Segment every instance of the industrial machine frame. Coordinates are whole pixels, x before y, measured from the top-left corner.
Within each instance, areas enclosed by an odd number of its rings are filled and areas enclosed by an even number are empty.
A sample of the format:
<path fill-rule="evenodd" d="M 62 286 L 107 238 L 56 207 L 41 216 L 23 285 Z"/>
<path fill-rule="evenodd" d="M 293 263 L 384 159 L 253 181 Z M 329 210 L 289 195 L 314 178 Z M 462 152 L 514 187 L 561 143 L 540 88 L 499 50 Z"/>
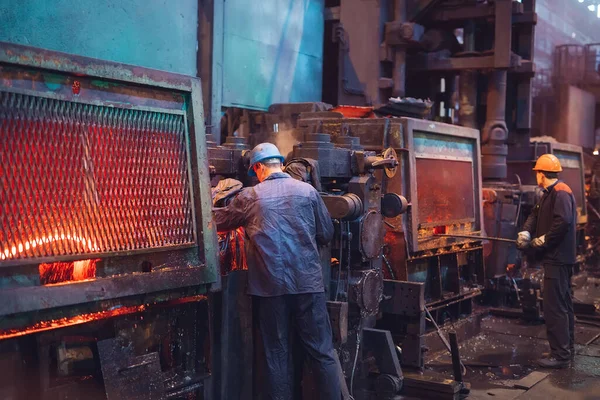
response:
<path fill-rule="evenodd" d="M 0 387 L 0 393 L 46 398 L 53 389 L 48 386 L 49 365 L 42 365 L 50 348 L 65 348 L 64 335 L 88 332 L 101 320 L 113 320 L 113 334 L 93 333 L 89 354 L 98 352 L 108 398 L 155 396 L 173 398 L 202 389 L 210 370 L 202 362 L 198 331 L 204 323 L 208 342 L 209 316 L 206 293 L 220 289 L 221 279 L 218 269 L 216 228 L 213 223 L 201 86 L 198 78 L 7 43 L 0 43 L 0 171 L 0 228 L 0 345 L 20 354 L 37 351 L 21 340 L 38 340 L 40 363 L 41 388 L 34 395 L 28 389 Z M 93 275 L 76 278 L 73 265 L 84 259 L 94 259 Z M 186 377 L 160 371 L 163 362 L 183 368 Z M 190 355 L 186 358 L 167 346 L 160 358 L 149 349 L 168 344 Z M 47 282 L 42 279 L 42 268 L 49 268 L 62 279 Z M 137 390 L 122 381 L 128 373 L 137 376 Z M 156 337 L 144 337 L 142 329 L 156 330 Z M 144 379 L 153 379 L 159 383 L 146 385 Z M 32 154 L 49 156 L 34 160 Z M 67 358 L 65 366 L 78 362 Z M 68 354 L 59 350 L 60 358 Z"/>

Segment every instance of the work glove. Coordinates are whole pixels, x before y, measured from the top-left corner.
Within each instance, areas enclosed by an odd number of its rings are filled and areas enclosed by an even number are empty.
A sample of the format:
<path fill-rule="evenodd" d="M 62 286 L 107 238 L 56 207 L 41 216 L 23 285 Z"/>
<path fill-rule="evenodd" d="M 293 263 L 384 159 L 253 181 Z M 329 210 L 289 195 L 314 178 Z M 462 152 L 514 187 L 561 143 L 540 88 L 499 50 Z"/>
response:
<path fill-rule="evenodd" d="M 517 242 L 516 240 L 517 247 L 518 249 L 523 250 L 528 248 L 530 244 L 531 240 L 531 236 L 529 232 L 527 231 L 523 231 L 518 233 Z"/>
<path fill-rule="evenodd" d="M 540 248 L 544 246 L 545 244 L 545 235 L 543 235 L 541 236 L 536 238 L 531 241 L 531 246 L 535 248 Z"/>

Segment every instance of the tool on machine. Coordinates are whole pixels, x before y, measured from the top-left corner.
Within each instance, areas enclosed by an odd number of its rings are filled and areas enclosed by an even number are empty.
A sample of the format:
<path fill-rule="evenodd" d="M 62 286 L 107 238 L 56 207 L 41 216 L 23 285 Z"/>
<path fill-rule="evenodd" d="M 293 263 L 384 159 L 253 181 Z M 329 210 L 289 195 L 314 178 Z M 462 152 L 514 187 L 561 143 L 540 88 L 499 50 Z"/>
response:
<path fill-rule="evenodd" d="M 516 240 L 495 237 L 491 237 L 472 235 L 447 234 L 434 234 L 434 236 L 446 237 L 463 238 L 469 239 L 488 240 L 505 242 L 512 243 L 516 243 Z"/>

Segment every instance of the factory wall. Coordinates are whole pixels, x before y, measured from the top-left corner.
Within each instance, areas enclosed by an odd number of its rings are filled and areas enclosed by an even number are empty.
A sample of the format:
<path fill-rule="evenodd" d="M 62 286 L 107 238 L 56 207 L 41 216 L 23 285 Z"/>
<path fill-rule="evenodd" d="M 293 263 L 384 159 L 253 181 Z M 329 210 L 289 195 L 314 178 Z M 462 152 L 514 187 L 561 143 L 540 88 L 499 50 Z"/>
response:
<path fill-rule="evenodd" d="M 553 127 L 554 129 L 553 135 L 558 141 L 584 147 L 586 149 L 593 149 L 595 146 L 595 116 L 596 100 L 593 94 L 573 86 L 567 85 L 560 85 L 556 91 L 558 100 L 556 110 L 557 120 Z"/>
<path fill-rule="evenodd" d="M 198 0 L 0 0 L 0 40 L 101 59 L 119 62 L 196 76 L 198 5 Z"/>
<path fill-rule="evenodd" d="M 538 19 L 535 34 L 535 54 L 534 59 L 537 70 L 550 70 L 552 66 L 554 49 L 557 45 L 570 44 L 586 44 L 600 41 L 600 20 L 596 11 L 589 11 L 587 3 L 580 3 L 575 0 L 536 0 L 536 11 Z"/>

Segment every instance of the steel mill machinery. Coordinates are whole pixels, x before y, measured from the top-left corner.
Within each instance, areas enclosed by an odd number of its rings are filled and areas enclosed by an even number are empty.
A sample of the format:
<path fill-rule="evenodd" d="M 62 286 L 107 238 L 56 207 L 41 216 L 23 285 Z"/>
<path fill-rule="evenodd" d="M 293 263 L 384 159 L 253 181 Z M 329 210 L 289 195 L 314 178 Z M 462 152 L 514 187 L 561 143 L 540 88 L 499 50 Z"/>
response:
<path fill-rule="evenodd" d="M 329 300 L 328 304 L 336 345 L 345 377 L 356 399 L 375 395 L 385 398 L 396 395 L 399 391 L 410 392 L 410 385 L 402 389 L 404 381 L 400 365 L 420 369 L 424 366 L 425 336 L 432 323 L 425 324 L 427 311 L 438 322 L 471 315 L 474 297 L 480 295 L 485 281 L 482 243 L 477 237 L 482 231 L 481 176 L 479 134 L 476 130 L 447 124 L 409 118 L 381 118 L 367 119 L 345 118 L 339 113 L 331 111 L 310 111 L 316 108 L 308 104 L 279 104 L 271 106 L 268 118 L 277 124 L 271 133 L 261 137 L 235 138 L 239 142 L 268 140 L 279 145 L 286 158 L 286 171 L 318 188 L 333 219 L 336 230 L 333 243 L 321 254 Z M 229 347 L 239 349 L 242 360 L 228 361 L 223 380 L 247 385 L 252 376 L 240 377 L 239 372 L 247 371 L 237 363 L 252 358 L 254 367 L 259 369 L 260 348 L 252 356 L 239 344 L 248 342 L 248 331 L 240 338 L 252 307 L 240 301 L 239 294 L 226 294 L 227 282 L 232 282 L 231 291 L 243 289 L 236 274 L 244 271 L 233 271 L 224 278 L 223 302 L 239 312 L 223 311 L 223 325 L 230 332 Z M 229 167 L 216 168 L 223 159 L 234 159 L 244 164 L 244 150 L 225 145 L 210 149 L 210 161 L 214 174 L 226 177 L 247 168 Z M 303 381 L 303 397 L 311 398 L 311 384 Z M 311 165 L 300 173 L 292 171 L 293 164 Z M 444 235 L 459 234 L 476 238 L 457 239 Z M 289 127 L 284 131 L 278 130 L 277 126 Z M 230 392 L 239 393 L 239 389 L 231 388 Z"/>
<path fill-rule="evenodd" d="M 350 302 L 349 321 L 363 317 L 363 322 L 391 332 L 393 341 L 402 348 L 401 362 L 403 366 L 421 368 L 423 364 L 426 307 L 437 321 L 468 315 L 472 312 L 472 299 L 481 293 L 485 279 L 481 241 L 476 238 L 482 232 L 481 177 L 479 133 L 472 129 L 410 118 L 383 118 L 365 119 L 343 118 L 339 113 L 300 113 L 297 122 L 296 135 L 305 135 L 288 158 L 300 157 L 318 160 L 323 196 L 333 218 L 337 218 L 336 237 L 331 247 L 331 257 L 335 259 L 331 273 L 330 300 L 343 299 Z M 346 172 L 344 152 L 372 151 L 383 155 L 395 153 L 399 163 L 392 173 L 385 169 L 363 177 L 349 177 Z M 445 236 L 453 234 L 476 237 L 469 239 L 457 239 Z M 371 270 L 381 275 L 375 276 Z"/>
<path fill-rule="evenodd" d="M 399 163 L 394 149 L 389 147 L 380 151 L 370 151 L 362 147 L 359 137 L 338 135 L 334 136 L 324 132 L 324 125 L 322 121 L 311 130 L 298 130 L 295 134 L 303 134 L 303 140 L 294 146 L 286 163 L 286 171 L 290 171 L 295 163 L 317 161 L 318 178 L 313 174 L 291 174 L 312 184 L 318 189 L 334 221 L 335 229 L 334 239 L 330 246 L 322 251 L 323 269 L 329 299 L 328 306 L 334 334 L 334 340 L 351 394 L 356 398 L 391 398 L 402 389 L 403 377 L 395 344 L 389 331 L 374 329 L 383 293 L 382 250 L 384 234 L 384 215 L 397 216 L 407 211 L 407 202 L 405 198 L 394 193 L 383 195 L 382 191 L 387 181 L 396 175 Z M 310 399 L 316 395 L 304 384 L 303 398 Z M 378 371 L 369 375 L 369 369 Z M 276 132 L 273 138 L 278 142 Z"/>
<path fill-rule="evenodd" d="M 212 222 L 208 165 L 199 79 L 0 42 L 0 369 L 0 397 L 9 399 L 62 399 L 66 398 L 109 399 L 201 399 L 211 373 L 208 350 L 211 343 L 207 293 L 219 287 L 216 233 Z"/>
<path fill-rule="evenodd" d="M 362 338 L 362 351 L 369 349 L 380 372 L 378 376 L 380 381 L 391 382 L 395 393 L 402 388 L 402 374 L 395 345 L 389 332 L 373 329 L 383 290 L 382 260 L 380 256 L 384 233 L 382 209 L 382 175 L 375 176 L 374 171 L 385 171 L 384 176 L 394 176 L 398 163 L 395 153 L 391 148 L 383 152 L 365 151 L 357 137 L 341 137 L 332 144 L 330 134 L 306 133 L 305 139 L 294 147 L 287 160 L 286 171 L 290 170 L 290 164 L 307 160 L 318 161 L 319 177 L 324 181 L 310 181 L 319 189 L 336 225 L 336 244 L 321 250 L 324 277 L 330 300 L 328 306 L 333 327 L 335 342 L 340 351 L 344 372 L 349 384 L 364 378 L 363 357 L 359 357 L 357 335 Z M 223 292 L 216 295 L 221 306 L 219 310 L 221 350 L 234 351 L 239 357 L 222 363 L 221 397 L 250 398 L 253 387 L 256 395 L 261 391 L 259 381 L 253 380 L 253 367 L 255 376 L 260 376 L 263 362 L 259 332 L 252 327 L 252 306 L 250 298 L 245 296 L 246 272 L 243 267 L 222 270 Z M 247 152 L 244 144 L 247 139 L 233 137 L 222 146 L 210 145 L 209 154 L 211 173 L 216 181 L 231 176 L 247 182 Z M 300 391 L 303 398 L 314 398 L 310 368 L 303 365 L 301 351 L 295 351 L 297 386 L 304 375 Z M 406 210 L 406 200 L 395 194 L 385 198 L 391 202 L 389 213 L 396 215 Z M 218 233 L 225 253 L 236 253 L 228 243 L 234 233 Z M 279 141 L 276 133 L 268 136 L 266 140 Z M 363 390 L 366 384 L 357 382 L 355 388 Z M 336 258 L 336 268 L 332 270 L 332 257 Z M 337 274 L 335 280 L 330 278 L 331 273 Z M 347 307 L 349 299 L 353 306 Z M 254 179 L 247 184 L 257 183 Z"/>
<path fill-rule="evenodd" d="M 324 57 L 323 101 L 336 105 L 370 106 L 379 115 L 387 116 L 385 107 L 390 97 L 413 97 L 434 100 L 432 119 L 480 130 L 483 212 L 484 225 L 486 236 L 514 239 L 536 199 L 536 186 L 529 184 L 533 178 L 531 169 L 537 157 L 545 151 L 554 152 L 570 165 L 561 177 L 578 192 L 580 250 L 585 247 L 582 233 L 586 218 L 585 198 L 580 194 L 584 175 L 583 167 L 578 170 L 573 164 L 582 165 L 581 149 L 567 144 L 532 141 L 532 79 L 535 74 L 533 55 L 536 18 L 535 0 L 513 1 L 442 0 L 422 1 L 400 0 L 392 2 L 375 4 L 358 0 L 338 1 L 327 2 Z M 487 299 L 495 301 L 494 297 L 505 290 L 507 266 L 522 264 L 515 246 L 506 242 L 484 242 L 486 286 L 492 289 Z M 541 131 L 539 135 L 547 135 L 551 132 Z"/>

